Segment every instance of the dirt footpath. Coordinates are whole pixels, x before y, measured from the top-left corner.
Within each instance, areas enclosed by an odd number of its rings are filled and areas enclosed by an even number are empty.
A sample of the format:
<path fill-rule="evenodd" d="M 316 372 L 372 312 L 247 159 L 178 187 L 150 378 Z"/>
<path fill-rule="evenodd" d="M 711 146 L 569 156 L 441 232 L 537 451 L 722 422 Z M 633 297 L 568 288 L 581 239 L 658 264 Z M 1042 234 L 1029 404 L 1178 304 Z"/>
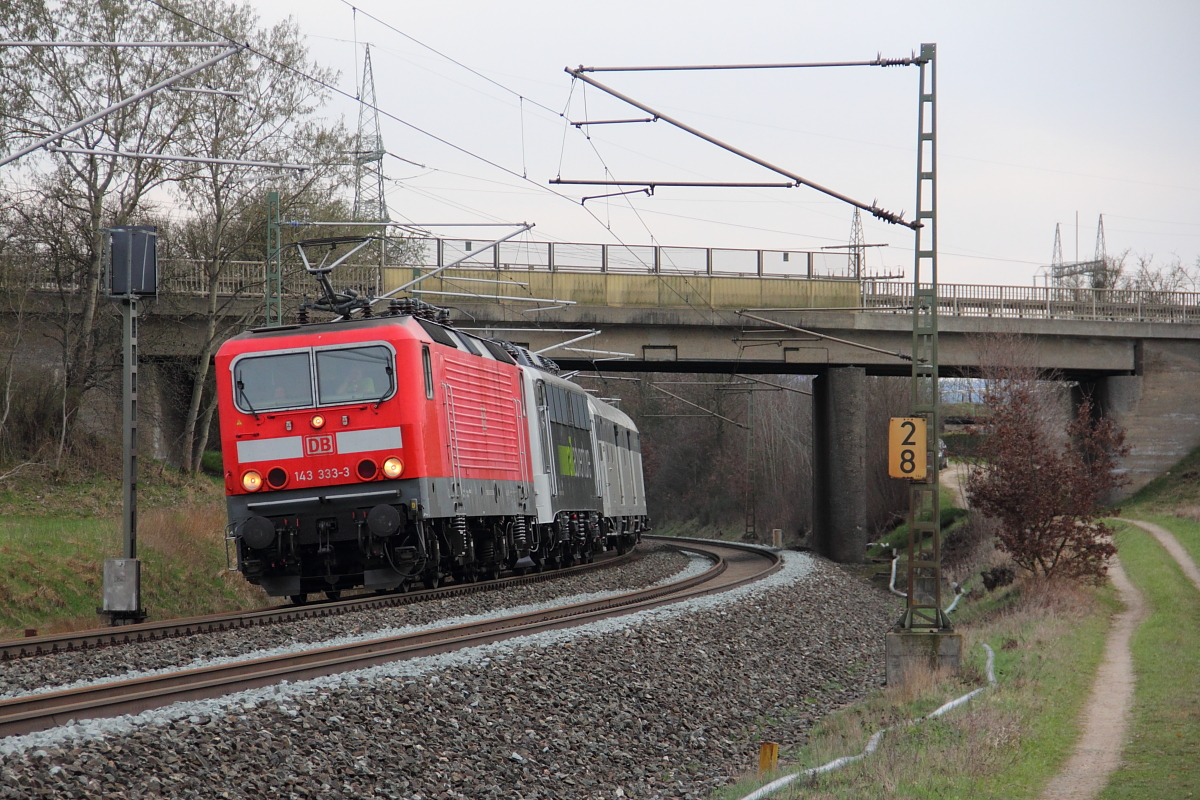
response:
<path fill-rule="evenodd" d="M 1097 797 L 1106 784 L 1109 776 L 1119 765 L 1136 681 L 1130 644 L 1133 633 L 1149 612 L 1145 600 L 1128 579 L 1118 559 L 1114 558 L 1110 563 L 1109 574 L 1126 610 L 1117 614 L 1107 640 L 1104 655 L 1093 685 L 1092 694 L 1082 716 L 1082 734 L 1072 755 L 1060 773 L 1051 780 L 1041 796 L 1041 800 L 1090 800 Z"/>
<path fill-rule="evenodd" d="M 1163 547 L 1176 561 L 1180 566 L 1185 576 L 1190 579 L 1200 592 L 1200 572 L 1188 553 L 1168 530 L 1156 524 L 1132 519 L 1125 520 L 1152 534 Z"/>
<path fill-rule="evenodd" d="M 1128 580 L 1118 561 L 1114 558 L 1109 573 L 1127 610 L 1117 615 L 1107 642 L 1103 661 L 1097 674 L 1092 695 L 1084 714 L 1082 735 L 1074 753 L 1060 774 L 1051 781 L 1042 795 L 1042 800 L 1089 800 L 1099 795 L 1109 776 L 1119 765 L 1135 683 L 1129 642 L 1133 633 L 1149 611 L 1142 597 Z M 1169 531 L 1153 523 L 1129 519 L 1127 521 L 1150 533 L 1179 564 L 1185 574 L 1200 592 L 1200 572 L 1187 552 Z"/>

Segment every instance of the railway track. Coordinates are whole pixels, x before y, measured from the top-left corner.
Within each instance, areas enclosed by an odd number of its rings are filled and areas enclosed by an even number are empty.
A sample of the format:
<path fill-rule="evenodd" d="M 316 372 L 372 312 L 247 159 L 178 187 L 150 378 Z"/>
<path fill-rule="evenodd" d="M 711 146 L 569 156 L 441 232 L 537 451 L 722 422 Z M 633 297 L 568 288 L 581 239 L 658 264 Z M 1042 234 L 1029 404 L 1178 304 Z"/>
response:
<path fill-rule="evenodd" d="M 284 605 L 252 610 L 159 621 L 130 625 L 0 641 L 0 661 L 11 659 L 173 638 L 195 634 L 248 628 L 255 626 L 326 617 L 357 611 L 400 606 L 541 582 L 622 565 L 639 556 L 636 549 L 623 555 L 601 555 L 592 563 L 561 569 L 472 583 L 455 583 L 435 589 L 397 593 L 356 595 L 350 598 L 297 605 Z"/>
<path fill-rule="evenodd" d="M 0 737 L 22 734 L 58 726 L 72 720 L 132 714 L 182 701 L 206 699 L 286 681 L 294 682 L 400 660 L 432 655 L 550 630 L 565 628 L 734 588 L 769 575 L 781 566 L 778 554 L 745 545 L 647 537 L 664 540 L 690 551 L 703 554 L 714 563 L 706 572 L 668 584 L 620 594 L 606 599 L 549 608 L 538 611 L 438 629 L 214 666 L 15 698 L 0 702 Z"/>

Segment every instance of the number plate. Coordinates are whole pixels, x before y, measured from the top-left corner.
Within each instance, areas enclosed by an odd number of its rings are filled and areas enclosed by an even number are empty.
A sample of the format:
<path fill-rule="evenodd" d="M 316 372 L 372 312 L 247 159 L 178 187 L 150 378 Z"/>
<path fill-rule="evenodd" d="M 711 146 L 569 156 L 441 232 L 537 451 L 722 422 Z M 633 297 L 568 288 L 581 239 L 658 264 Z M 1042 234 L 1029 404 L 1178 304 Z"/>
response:
<path fill-rule="evenodd" d="M 330 455 L 336 453 L 334 438 L 332 434 L 321 435 L 304 437 L 305 456 L 317 456 Z"/>
<path fill-rule="evenodd" d="M 889 425 L 889 454 L 888 459 L 889 477 L 912 480 L 925 480 L 927 472 L 927 420 L 918 416 L 909 418 L 891 418 Z"/>

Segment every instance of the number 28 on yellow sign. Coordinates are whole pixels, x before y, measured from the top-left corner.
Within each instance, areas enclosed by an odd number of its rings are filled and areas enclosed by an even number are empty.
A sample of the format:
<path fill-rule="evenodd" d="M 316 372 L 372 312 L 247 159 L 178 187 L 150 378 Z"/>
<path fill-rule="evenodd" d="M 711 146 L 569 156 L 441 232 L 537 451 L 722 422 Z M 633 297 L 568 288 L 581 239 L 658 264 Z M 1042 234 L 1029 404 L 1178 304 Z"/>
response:
<path fill-rule="evenodd" d="M 888 457 L 889 477 L 912 480 L 925 480 L 927 472 L 927 423 L 924 417 L 906 417 L 904 418 L 891 418 L 889 425 L 889 453 Z"/>

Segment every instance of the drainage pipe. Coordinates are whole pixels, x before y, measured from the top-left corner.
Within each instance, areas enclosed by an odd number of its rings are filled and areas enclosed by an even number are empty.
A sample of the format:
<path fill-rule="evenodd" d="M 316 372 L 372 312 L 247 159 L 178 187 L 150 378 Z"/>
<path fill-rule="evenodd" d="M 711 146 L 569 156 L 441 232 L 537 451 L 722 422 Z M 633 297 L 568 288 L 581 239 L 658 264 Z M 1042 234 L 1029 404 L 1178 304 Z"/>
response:
<path fill-rule="evenodd" d="M 907 598 L 907 594 L 896 589 L 895 584 L 897 571 L 898 551 L 893 547 L 893 557 L 891 565 L 891 576 L 889 586 L 889 590 L 894 594 L 898 596 Z M 964 593 L 960 584 L 954 583 L 952 585 L 955 590 L 956 594 L 954 599 L 950 606 L 944 610 L 945 615 L 951 613 L 957 605 Z"/>
<path fill-rule="evenodd" d="M 858 755 L 842 757 L 821 766 L 790 774 L 774 781 L 745 796 L 742 800 L 761 800 L 802 777 L 810 777 L 832 771 L 858 761 L 875 752 L 885 733 L 894 728 L 885 728 L 872 735 L 862 753 Z M 904 726 L 913 725 L 925 720 L 938 717 L 965 703 L 988 687 L 981 687 L 967 694 L 949 701 L 928 715 L 902 724 Z M 994 673 L 995 651 L 985 643 L 981 645 L 987 650 L 986 672 L 989 686 L 994 687 L 997 683 Z"/>

